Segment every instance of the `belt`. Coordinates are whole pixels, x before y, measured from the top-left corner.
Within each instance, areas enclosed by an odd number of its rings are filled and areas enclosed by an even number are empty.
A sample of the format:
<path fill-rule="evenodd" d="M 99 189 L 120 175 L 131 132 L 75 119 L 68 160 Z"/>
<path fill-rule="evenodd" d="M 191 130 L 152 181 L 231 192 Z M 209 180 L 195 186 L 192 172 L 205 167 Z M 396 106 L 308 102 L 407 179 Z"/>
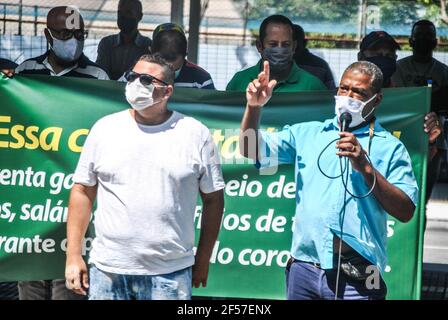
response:
<path fill-rule="evenodd" d="M 292 259 L 292 263 L 298 262 L 300 263 L 304 263 L 313 265 L 315 268 L 322 269 L 320 263 L 305 261 L 294 259 L 296 258 L 290 258 Z"/>

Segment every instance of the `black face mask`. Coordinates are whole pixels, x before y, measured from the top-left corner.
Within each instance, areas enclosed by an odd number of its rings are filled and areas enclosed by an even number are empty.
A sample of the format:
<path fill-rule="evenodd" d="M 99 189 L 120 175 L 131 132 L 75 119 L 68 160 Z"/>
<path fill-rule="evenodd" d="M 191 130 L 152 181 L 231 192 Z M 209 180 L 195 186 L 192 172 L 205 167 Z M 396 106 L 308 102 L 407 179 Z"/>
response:
<path fill-rule="evenodd" d="M 122 32 L 126 34 L 132 33 L 133 31 L 137 29 L 138 23 L 139 22 L 138 19 L 128 18 L 122 16 L 118 16 L 117 23 L 118 27 L 120 30 Z"/>
<path fill-rule="evenodd" d="M 293 53 L 290 47 L 285 48 L 281 47 L 271 47 L 273 48 L 268 47 L 263 49 L 263 53 L 264 59 L 268 60 L 271 70 L 275 73 L 279 73 L 287 70 L 290 65 L 292 61 Z"/>
<path fill-rule="evenodd" d="M 389 86 L 391 77 L 395 73 L 396 69 L 396 59 L 390 57 L 380 56 L 377 56 L 373 57 L 365 58 L 364 60 L 368 61 L 374 64 L 381 69 L 383 76 L 383 87 L 385 86 Z"/>
<path fill-rule="evenodd" d="M 421 38 L 419 39 L 411 39 L 410 44 L 415 52 L 421 56 L 425 56 L 430 55 L 430 54 L 435 48 L 438 42 L 434 39 Z"/>

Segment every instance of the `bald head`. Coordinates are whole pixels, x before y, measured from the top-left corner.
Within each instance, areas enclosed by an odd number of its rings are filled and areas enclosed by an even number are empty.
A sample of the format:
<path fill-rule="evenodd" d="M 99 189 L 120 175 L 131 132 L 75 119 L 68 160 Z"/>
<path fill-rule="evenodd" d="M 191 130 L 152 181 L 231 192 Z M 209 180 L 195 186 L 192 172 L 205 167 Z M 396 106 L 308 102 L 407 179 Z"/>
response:
<path fill-rule="evenodd" d="M 74 7 L 68 6 L 59 6 L 53 8 L 48 12 L 47 19 L 47 28 L 60 31 L 65 29 L 70 30 L 84 30 L 84 22 L 82 17 L 78 9 Z"/>
<path fill-rule="evenodd" d="M 140 1 L 136 0 L 129 0 L 123 1 L 123 0 L 119 2 L 118 6 L 118 10 L 117 12 L 119 17 L 123 17 L 129 19 L 136 20 L 134 21 L 140 22 L 143 16 L 142 9 L 142 5 Z"/>
<path fill-rule="evenodd" d="M 71 6 L 60 6 L 52 8 L 48 13 L 47 18 L 47 27 L 44 31 L 45 36 L 51 48 L 49 60 L 53 67 L 60 68 L 62 69 L 75 63 L 82 54 L 86 34 L 84 28 L 84 22 L 78 9 Z"/>

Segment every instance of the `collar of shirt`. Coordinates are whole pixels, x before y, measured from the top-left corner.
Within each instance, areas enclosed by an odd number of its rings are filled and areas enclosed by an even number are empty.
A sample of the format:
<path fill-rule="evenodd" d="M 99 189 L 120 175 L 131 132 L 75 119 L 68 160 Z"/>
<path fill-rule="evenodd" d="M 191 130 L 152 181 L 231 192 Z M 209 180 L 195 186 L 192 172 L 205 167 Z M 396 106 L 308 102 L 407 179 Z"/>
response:
<path fill-rule="evenodd" d="M 134 40 L 135 45 L 142 48 L 146 46 L 146 43 L 142 35 L 137 30 L 137 34 Z M 114 34 L 113 43 L 113 47 L 116 47 L 121 45 L 122 43 L 121 38 L 121 34 L 119 33 L 115 35 Z"/>
<path fill-rule="evenodd" d="M 322 131 L 336 130 L 339 131 L 339 126 L 338 119 L 335 115 L 335 117 L 327 120 L 323 123 L 321 132 Z M 387 131 L 380 125 L 378 121 L 374 120 L 375 121 L 374 130 L 374 136 L 385 138 L 386 137 L 386 133 Z M 355 136 L 368 135 L 369 135 L 369 131 L 370 127 L 369 124 L 367 124 L 363 126 L 359 128 L 358 128 L 352 132 Z"/>
<path fill-rule="evenodd" d="M 296 84 L 299 82 L 300 78 L 300 69 L 295 62 L 292 62 L 292 66 L 289 74 L 287 79 L 279 82 L 278 83 L 276 87 L 283 84 Z M 258 63 L 258 70 L 262 71 L 262 62 L 264 62 L 260 59 Z M 258 74 L 256 75 L 255 75 L 254 79 L 257 78 Z"/>
<path fill-rule="evenodd" d="M 75 64 L 65 69 L 58 73 L 56 73 L 51 65 L 48 60 L 48 55 L 49 57 L 50 50 L 48 50 L 45 54 L 41 56 L 36 59 L 37 62 L 45 66 L 47 69 L 51 71 L 52 75 L 58 76 L 62 76 L 79 67 L 86 67 L 87 65 L 85 60 L 86 58 L 83 53 L 81 56 Z"/>

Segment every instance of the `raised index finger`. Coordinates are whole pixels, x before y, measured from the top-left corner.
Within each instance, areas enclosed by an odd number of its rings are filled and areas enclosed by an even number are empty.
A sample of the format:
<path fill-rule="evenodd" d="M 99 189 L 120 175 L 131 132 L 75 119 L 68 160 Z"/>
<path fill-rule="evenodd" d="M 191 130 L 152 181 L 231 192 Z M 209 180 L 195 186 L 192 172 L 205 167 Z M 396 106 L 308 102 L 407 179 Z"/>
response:
<path fill-rule="evenodd" d="M 270 70 L 269 63 L 268 61 L 264 61 L 264 66 L 263 70 L 267 81 L 267 83 L 269 83 L 270 77 Z"/>

